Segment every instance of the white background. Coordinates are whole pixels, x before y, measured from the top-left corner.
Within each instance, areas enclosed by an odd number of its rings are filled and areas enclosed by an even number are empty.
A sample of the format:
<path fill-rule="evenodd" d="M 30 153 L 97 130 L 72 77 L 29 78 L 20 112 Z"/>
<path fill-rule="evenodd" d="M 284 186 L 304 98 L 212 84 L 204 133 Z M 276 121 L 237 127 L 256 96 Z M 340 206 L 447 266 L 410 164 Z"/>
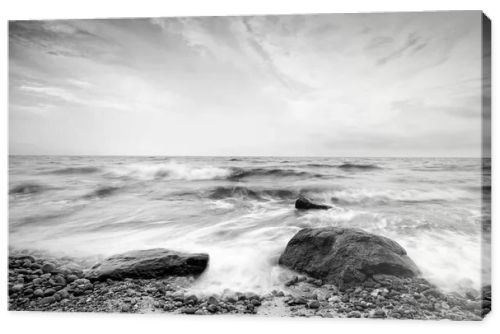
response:
<path fill-rule="evenodd" d="M 493 312 L 482 322 L 420 321 L 397 321 L 361 319 L 277 318 L 242 316 L 205 316 L 201 317 L 187 316 L 111 314 L 69 314 L 14 312 L 7 312 L 7 255 L 8 233 L 8 174 L 8 59 L 7 20 L 22 19 L 46 19 L 171 16 L 277 14 L 324 13 L 443 10 L 482 10 L 492 19 L 493 35 L 493 84 L 495 88 L 498 71 L 496 67 L 498 39 L 494 23 L 500 19 L 500 1 L 490 0 L 460 1 L 416 0 L 412 1 L 368 0 L 329 1 L 325 0 L 287 0 L 283 1 L 261 0 L 199 0 L 165 1 L 142 0 L 138 1 L 122 0 L 22 0 L 12 1 L 4 0 L 0 6 L 0 56 L 2 60 L 0 86 L 1 109 L 0 144 L 0 184 L 2 189 L 0 195 L 0 215 L 2 223 L 0 266 L 0 325 L 4 333 L 161 333 L 268 333 L 320 333 L 333 332 L 354 333 L 358 332 L 381 333 L 396 332 L 400 333 L 445 332 L 461 333 L 500 332 L 500 307 L 495 303 L 498 299 L 497 286 L 498 269 L 493 265 Z M 493 111 L 493 157 L 498 156 L 499 147 L 495 129 L 499 129 L 497 117 Z M 497 252 L 498 228 L 493 226 L 493 262 Z M 496 190 L 496 176 L 493 180 L 493 217 L 496 217 L 497 201 Z M 497 171 L 495 157 L 493 163 L 493 176 Z M 493 89 L 493 102 L 497 95 Z"/>

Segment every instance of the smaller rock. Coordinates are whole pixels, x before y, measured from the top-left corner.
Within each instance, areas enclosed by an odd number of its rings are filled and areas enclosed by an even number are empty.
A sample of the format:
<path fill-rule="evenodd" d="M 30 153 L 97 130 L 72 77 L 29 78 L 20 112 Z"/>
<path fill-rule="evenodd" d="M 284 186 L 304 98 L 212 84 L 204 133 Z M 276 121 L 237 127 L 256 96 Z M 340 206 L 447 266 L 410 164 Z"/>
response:
<path fill-rule="evenodd" d="M 50 279 L 51 275 L 51 273 L 45 273 L 44 275 L 43 273 L 40 277 L 41 279 L 45 281 Z"/>
<path fill-rule="evenodd" d="M 348 316 L 346 317 L 351 318 L 361 318 L 361 313 L 358 311 L 352 311 L 346 315 Z"/>
<path fill-rule="evenodd" d="M 219 303 L 216 297 L 212 296 L 210 296 L 209 298 L 208 296 L 207 303 L 209 305 L 218 305 Z"/>
<path fill-rule="evenodd" d="M 261 301 L 257 299 L 251 299 L 251 302 L 253 306 L 257 306 L 256 307 L 261 305 Z"/>
<path fill-rule="evenodd" d="M 294 277 L 286 282 L 285 281 L 285 286 L 287 286 L 288 287 L 293 285 L 297 283 L 298 282 L 298 278 L 299 277 L 295 276 Z"/>
<path fill-rule="evenodd" d="M 177 291 L 179 292 L 175 292 L 172 296 L 175 301 L 184 301 L 184 293 L 181 291 Z"/>
<path fill-rule="evenodd" d="M 212 313 L 216 313 L 218 309 L 216 305 L 212 304 L 211 304 L 207 306 L 207 310 Z"/>
<path fill-rule="evenodd" d="M 49 297 L 45 297 L 40 300 L 40 304 L 42 305 L 46 305 L 56 302 L 55 297 L 51 296 L 47 296 Z"/>
<path fill-rule="evenodd" d="M 188 314 L 195 314 L 197 310 L 196 308 L 192 307 L 187 307 L 183 309 L 182 308 L 181 313 Z"/>
<path fill-rule="evenodd" d="M 78 276 L 74 275 L 75 274 L 71 274 L 66 277 L 66 281 L 69 283 L 71 283 L 78 279 Z"/>
<path fill-rule="evenodd" d="M 62 297 L 60 298 L 62 299 L 69 298 L 70 296 L 69 292 L 65 289 L 61 289 L 63 290 L 59 290 L 56 294 Z"/>
<path fill-rule="evenodd" d="M 333 303 L 337 303 L 341 302 L 341 298 L 337 295 L 333 296 L 328 299 L 328 302 Z"/>
<path fill-rule="evenodd" d="M 303 275 L 298 275 L 297 278 L 297 282 L 303 282 L 307 280 L 307 276 Z"/>
<path fill-rule="evenodd" d="M 33 293 L 34 296 L 36 297 L 40 297 L 44 296 L 44 291 L 41 289 L 36 289 Z"/>
<path fill-rule="evenodd" d="M 56 271 L 56 267 L 55 264 L 48 262 L 41 267 L 41 270 L 45 273 L 52 273 Z"/>
<path fill-rule="evenodd" d="M 301 197 L 295 201 L 295 208 L 299 210 L 319 209 L 323 209 L 324 210 L 332 208 L 328 205 L 324 205 L 316 204 L 312 202 L 308 199 L 304 197 Z"/>
<path fill-rule="evenodd" d="M 189 304 L 196 304 L 198 301 L 198 299 L 196 295 L 189 295 L 185 297 L 184 302 L 184 303 Z"/>
<path fill-rule="evenodd" d="M 45 296 L 51 296 L 55 294 L 56 292 L 56 290 L 52 288 L 49 288 L 45 290 L 44 295 Z"/>
<path fill-rule="evenodd" d="M 369 313 L 369 317 L 372 318 L 386 318 L 387 316 L 384 310 L 380 309 L 376 309 L 378 310 L 374 310 Z"/>
<path fill-rule="evenodd" d="M 391 317 L 398 319 L 402 318 L 401 317 L 401 314 L 397 312 L 393 312 L 392 314 L 391 312 Z"/>
<path fill-rule="evenodd" d="M 32 263 L 30 266 L 30 268 L 35 270 L 37 269 L 41 269 L 42 266 L 40 264 L 36 263 Z"/>
<path fill-rule="evenodd" d="M 54 277 L 54 283 L 57 285 L 64 286 L 66 285 L 66 281 L 63 276 L 58 275 Z"/>
<path fill-rule="evenodd" d="M 316 279 L 311 282 L 314 286 L 315 285 L 319 287 L 323 285 L 323 281 L 320 279 Z"/>
<path fill-rule="evenodd" d="M 24 287 L 24 284 L 17 284 L 13 285 L 11 289 L 13 292 L 17 292 L 21 291 Z"/>
<path fill-rule="evenodd" d="M 234 296 L 227 296 L 225 299 L 226 302 L 229 303 L 235 303 L 237 302 L 237 298 Z"/>
<path fill-rule="evenodd" d="M 260 300 L 259 294 L 258 296 L 257 294 L 252 292 L 247 292 L 249 293 L 245 293 L 246 300 L 247 299 L 249 300 L 256 299 Z"/>
<path fill-rule="evenodd" d="M 307 304 L 307 300 L 305 298 L 301 297 L 295 297 L 297 298 L 293 298 L 289 303 L 291 305 L 305 305 Z"/>
<path fill-rule="evenodd" d="M 307 307 L 311 309 L 317 309 L 321 306 L 320 305 L 319 301 L 315 300 L 314 300 L 307 302 Z"/>

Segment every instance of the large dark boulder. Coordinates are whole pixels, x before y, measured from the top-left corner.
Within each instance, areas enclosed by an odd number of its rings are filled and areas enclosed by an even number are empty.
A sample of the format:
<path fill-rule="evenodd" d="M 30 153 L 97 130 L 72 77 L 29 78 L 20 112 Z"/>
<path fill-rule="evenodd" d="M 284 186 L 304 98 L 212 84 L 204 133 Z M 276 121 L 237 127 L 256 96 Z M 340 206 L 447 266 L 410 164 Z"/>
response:
<path fill-rule="evenodd" d="M 325 210 L 331 208 L 330 206 L 326 205 L 316 204 L 312 202 L 308 199 L 304 197 L 301 197 L 295 201 L 295 208 L 301 210 L 317 209 L 321 209 Z"/>
<path fill-rule="evenodd" d="M 279 260 L 280 264 L 295 270 L 330 283 L 339 284 L 358 284 L 375 275 L 381 274 L 402 277 L 412 277 L 419 274 L 419 270 L 412 260 L 408 257 L 405 250 L 396 242 L 388 238 L 368 233 L 360 229 L 335 227 L 325 228 L 306 228 L 299 231 L 289 242 Z"/>
<path fill-rule="evenodd" d="M 104 261 L 94 266 L 86 273 L 85 277 L 92 280 L 104 280 L 109 278 L 118 280 L 126 278 L 156 278 L 168 276 L 181 276 L 198 275 L 202 273 L 207 266 L 209 258 L 208 254 L 199 253 L 199 254 L 182 253 L 160 248 L 155 249 L 141 250 L 131 251 L 106 258 Z"/>

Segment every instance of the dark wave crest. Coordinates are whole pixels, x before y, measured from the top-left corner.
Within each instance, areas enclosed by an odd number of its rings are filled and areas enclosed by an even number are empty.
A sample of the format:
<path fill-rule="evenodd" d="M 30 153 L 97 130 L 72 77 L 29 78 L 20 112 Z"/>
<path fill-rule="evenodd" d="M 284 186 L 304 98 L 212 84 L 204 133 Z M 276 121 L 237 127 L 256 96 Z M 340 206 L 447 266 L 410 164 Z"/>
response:
<path fill-rule="evenodd" d="M 73 174 L 91 174 L 99 172 L 101 170 L 97 167 L 89 166 L 86 166 L 82 167 L 71 167 L 59 169 L 47 172 L 50 174 L 64 175 Z"/>
<path fill-rule="evenodd" d="M 312 174 L 308 172 L 291 169 L 276 169 L 278 168 L 271 169 L 259 168 L 245 169 L 235 168 L 232 173 L 227 179 L 230 180 L 238 180 L 243 178 L 252 177 L 260 177 L 264 176 L 281 177 L 321 177 L 321 174 Z"/>
<path fill-rule="evenodd" d="M 382 168 L 378 166 L 373 164 L 362 164 L 348 163 L 344 163 L 338 166 L 338 168 L 345 170 L 371 170 L 380 169 Z"/>
<path fill-rule="evenodd" d="M 9 194 L 19 194 L 17 195 L 26 194 L 35 194 L 43 192 L 46 188 L 46 187 L 36 183 L 25 183 L 17 185 L 9 190 Z"/>
<path fill-rule="evenodd" d="M 292 199 L 297 197 L 298 193 L 292 190 L 284 189 L 251 189 L 251 188 L 236 186 L 238 187 L 225 187 L 221 186 L 209 191 L 208 197 L 211 199 L 243 198 L 258 200 L 269 199 L 269 198 L 280 199 Z"/>
<path fill-rule="evenodd" d="M 339 166 L 330 164 L 317 163 L 311 163 L 304 165 L 308 167 L 320 168 L 337 167 Z"/>
<path fill-rule="evenodd" d="M 109 186 L 105 186 L 101 187 L 83 197 L 88 198 L 99 198 L 106 197 L 110 196 L 114 194 L 120 189 L 119 187 Z"/>

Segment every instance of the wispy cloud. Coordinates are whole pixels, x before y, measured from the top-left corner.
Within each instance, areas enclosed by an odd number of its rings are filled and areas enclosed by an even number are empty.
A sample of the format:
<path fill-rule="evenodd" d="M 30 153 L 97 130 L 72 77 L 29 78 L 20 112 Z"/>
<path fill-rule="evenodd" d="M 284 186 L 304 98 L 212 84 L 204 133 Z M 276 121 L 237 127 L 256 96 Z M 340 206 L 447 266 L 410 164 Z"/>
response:
<path fill-rule="evenodd" d="M 65 101 L 73 103 L 80 103 L 83 101 L 72 94 L 68 91 L 64 89 L 56 87 L 32 86 L 23 85 L 19 87 L 20 90 L 25 92 L 32 93 L 44 96 L 53 97 Z"/>
<path fill-rule="evenodd" d="M 384 57 L 379 59 L 377 62 L 378 65 L 383 65 L 392 60 L 398 58 L 402 56 L 407 52 L 411 54 L 425 47 L 426 43 L 420 43 L 420 38 L 414 32 L 408 35 L 406 42 L 403 45 Z"/>
<path fill-rule="evenodd" d="M 377 142 L 380 149 L 377 155 L 438 155 L 463 150 L 463 155 L 473 155 L 480 151 L 476 140 L 480 133 L 481 59 L 480 12 L 440 12 L 434 13 L 289 15 L 281 16 L 172 18 L 93 20 L 19 21 L 9 22 L 9 87 L 11 143 L 32 143 L 46 151 L 122 154 L 246 154 L 366 155 Z M 448 128 L 439 131 L 443 123 Z"/>
<path fill-rule="evenodd" d="M 97 57 L 104 59 L 109 58 L 120 52 L 120 46 L 115 42 L 99 35 L 88 31 L 78 25 L 85 21 L 63 20 L 59 21 L 11 21 L 9 24 L 9 39 L 10 43 L 20 44 L 28 48 L 35 49 L 50 55 L 56 56 L 90 58 L 96 59 Z"/>

